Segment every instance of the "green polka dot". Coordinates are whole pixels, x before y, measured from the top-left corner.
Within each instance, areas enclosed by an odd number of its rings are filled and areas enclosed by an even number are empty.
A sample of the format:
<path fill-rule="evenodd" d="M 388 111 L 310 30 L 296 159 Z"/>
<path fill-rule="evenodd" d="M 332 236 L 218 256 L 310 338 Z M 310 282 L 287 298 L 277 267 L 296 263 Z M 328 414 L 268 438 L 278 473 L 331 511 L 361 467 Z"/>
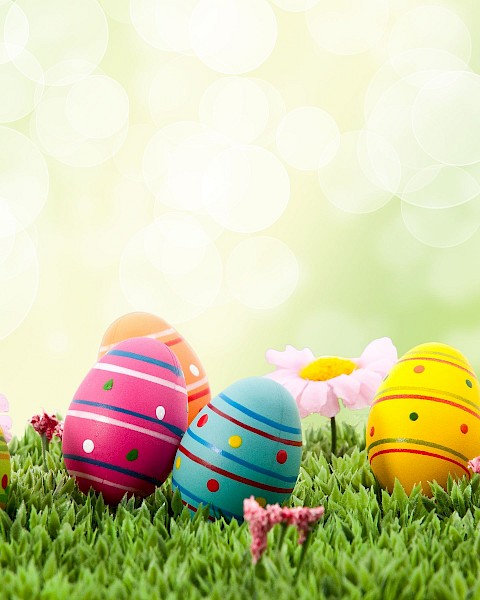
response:
<path fill-rule="evenodd" d="M 107 391 L 111 390 L 113 387 L 113 379 L 110 379 L 104 384 L 103 389 Z"/>
<path fill-rule="evenodd" d="M 469 388 L 472 388 L 473 386 L 472 382 L 468 379 L 467 378 L 466 383 Z"/>
<path fill-rule="evenodd" d="M 138 457 L 138 451 L 137 449 L 133 449 L 127 453 L 126 457 L 128 461 L 135 461 Z"/>
<path fill-rule="evenodd" d="M 412 412 L 411 414 L 410 412 L 409 419 L 412 421 L 416 421 L 418 418 L 418 414 L 416 412 Z"/>

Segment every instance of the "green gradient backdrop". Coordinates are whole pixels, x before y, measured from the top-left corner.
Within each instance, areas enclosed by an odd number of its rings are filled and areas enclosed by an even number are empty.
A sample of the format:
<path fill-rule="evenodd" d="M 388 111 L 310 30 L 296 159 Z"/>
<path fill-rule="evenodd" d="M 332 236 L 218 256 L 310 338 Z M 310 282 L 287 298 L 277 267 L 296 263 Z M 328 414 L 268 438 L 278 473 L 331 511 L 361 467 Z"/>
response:
<path fill-rule="evenodd" d="M 47 45 L 26 46 L 47 74 L 47 86 L 35 90 L 36 100 L 21 118 L 15 118 L 15 105 L 31 94 L 20 52 L 0 46 L 0 124 L 28 136 L 45 157 L 49 180 L 48 197 L 40 212 L 33 208 L 35 188 L 27 188 L 25 213 L 19 218 L 16 191 L 31 175 L 28 164 L 17 172 L 6 158 L 12 150 L 0 131 L 0 220 L 0 280 L 3 291 L 0 301 L 0 390 L 10 401 L 15 433 L 21 433 L 28 418 L 41 408 L 64 413 L 77 387 L 94 362 L 104 330 L 116 317 L 133 310 L 153 310 L 176 326 L 196 350 L 204 364 L 215 394 L 236 379 L 269 371 L 264 358 L 266 348 L 282 349 L 287 344 L 311 348 L 317 354 L 359 355 L 369 340 L 390 335 L 401 354 L 416 343 L 438 340 L 458 346 L 478 369 L 480 365 L 480 283 L 476 265 L 480 250 L 478 197 L 446 213 L 441 225 L 459 236 L 450 248 L 435 247 L 420 240 L 422 230 L 441 246 L 444 237 L 434 218 L 418 216 L 420 236 L 411 235 L 402 218 L 400 191 L 386 195 L 393 199 L 374 212 L 356 215 L 338 209 L 322 191 L 317 170 L 301 171 L 286 163 L 274 140 L 280 118 L 270 123 L 270 137 L 250 141 L 272 153 L 275 166 L 282 163 L 291 182 L 288 206 L 266 227 L 244 233 L 220 227 L 210 215 L 183 210 L 178 220 L 199 219 L 194 230 L 213 234 L 207 245 L 213 259 L 200 267 L 204 288 L 210 280 L 219 292 L 178 323 L 169 311 L 176 301 L 159 268 L 150 261 L 137 299 L 131 302 L 136 279 L 131 266 L 122 285 L 121 264 L 132 238 L 164 214 L 176 209 L 174 194 L 157 198 L 142 177 L 141 160 L 150 138 L 164 127 L 179 121 L 199 121 L 200 100 L 208 86 L 230 74 L 209 69 L 189 47 L 181 53 L 147 44 L 130 20 L 130 9 L 151 11 L 153 3 L 143 0 L 99 2 L 106 12 L 109 47 L 96 69 L 122 86 L 128 96 L 128 125 L 145 125 L 136 144 L 129 138 L 92 167 L 70 166 L 57 151 L 61 143 L 74 146 L 57 117 L 64 105 L 49 113 L 44 106 L 49 93 L 71 93 L 70 86 L 50 79 L 46 67 L 73 56 L 81 45 L 75 35 L 60 36 L 55 24 Z M 377 72 L 392 59 L 392 36 L 409 47 L 438 47 L 436 69 L 443 70 L 444 50 L 462 53 L 471 41 L 471 58 L 465 68 L 479 72 L 480 6 L 476 0 L 435 3 L 407 0 L 371 2 L 389 13 L 383 26 L 376 32 L 373 17 L 364 14 L 369 3 L 312 0 L 308 13 L 282 10 L 279 2 L 229 0 L 230 6 L 255 12 L 260 5 L 274 15 L 278 29 L 272 52 L 253 70 L 237 72 L 238 77 L 263 79 L 278 90 L 285 104 L 283 114 L 299 107 L 316 106 L 331 114 L 341 133 L 366 128 L 365 97 Z M 288 245 L 298 264 L 298 284 L 293 264 L 290 276 L 281 256 L 264 254 L 245 267 L 240 291 L 234 284 L 238 274 L 230 255 L 237 245 L 265 235 Z M 180 2 L 183 12 L 172 9 L 176 2 L 159 2 L 171 20 L 170 32 L 186 31 L 192 9 L 197 11 L 190 33 L 219 3 L 206 0 Z M 336 53 L 321 47 L 307 25 L 312 16 L 339 10 Z M 405 14 L 419 6 L 448 7 L 441 35 L 433 35 L 437 22 L 412 34 L 405 24 Z M 30 22 L 30 35 L 54 22 L 57 11 L 66 11 L 71 3 L 45 0 L 41 18 L 31 0 L 16 2 Z M 108 111 L 98 109 L 95 92 L 74 108 L 79 115 L 89 101 L 95 131 L 75 134 L 97 146 Z M 474 158 L 476 124 L 461 121 L 472 115 L 460 105 L 453 111 Z M 274 169 L 260 181 L 257 193 L 272 210 L 276 200 L 268 195 L 277 182 Z M 339 55 L 351 42 L 351 33 L 342 38 L 346 21 L 368 48 L 356 54 Z M 236 45 L 240 56 L 248 54 L 264 36 L 253 31 Z M 13 28 L 10 0 L 0 0 L 0 27 Z M 172 74 L 156 97 L 152 91 L 153 80 L 165 65 Z M 197 291 L 187 289 L 192 272 L 180 276 L 182 302 Z M 480 124 L 480 92 L 472 85 L 472 101 Z M 335 172 L 339 187 L 350 184 L 348 169 Z M 179 240 L 183 261 L 192 259 L 188 240 Z M 480 182 L 480 168 L 473 163 L 462 170 Z M 245 107 L 246 122 L 260 118 L 259 109 Z M 115 119 L 121 111 L 121 93 L 112 109 Z M 85 36 L 86 53 L 92 40 L 80 27 L 78 36 Z M 48 147 L 44 136 L 56 133 L 56 142 Z M 254 298 L 260 298 L 266 308 L 251 308 Z M 290 7 L 302 8 L 303 1 L 290 0 Z M 267 290 L 278 288 L 278 303 Z M 457 26 L 462 18 L 471 36 Z M 185 178 L 189 177 L 190 162 L 185 164 Z M 177 165 L 176 183 L 183 181 Z M 243 213 L 248 224 L 251 207 Z M 61 74 L 71 72 L 67 62 Z M 399 148 L 401 167 L 405 153 Z M 349 191 L 355 203 L 355 186 Z"/>

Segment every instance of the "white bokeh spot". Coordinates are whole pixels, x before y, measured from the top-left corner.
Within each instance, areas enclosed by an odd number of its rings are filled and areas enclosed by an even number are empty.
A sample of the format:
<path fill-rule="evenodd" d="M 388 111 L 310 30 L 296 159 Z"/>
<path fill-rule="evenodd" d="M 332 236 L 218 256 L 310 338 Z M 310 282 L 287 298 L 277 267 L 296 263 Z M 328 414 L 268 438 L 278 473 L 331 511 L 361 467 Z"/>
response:
<path fill-rule="evenodd" d="M 325 196 L 331 203 L 342 211 L 358 214 L 376 211 L 386 204 L 397 192 L 401 176 L 401 165 L 395 150 L 384 138 L 372 132 L 360 130 L 347 132 L 341 135 L 339 148 L 333 159 L 324 167 L 319 170 L 319 180 L 320 186 Z"/>
<path fill-rule="evenodd" d="M 299 280 L 299 268 L 296 257 L 285 243 L 275 238 L 264 236 L 246 238 L 237 244 L 228 256 L 226 264 L 226 279 L 228 290 L 239 302 L 252 309 L 267 310 L 281 305 L 292 295 L 296 288 Z"/>
<path fill-rule="evenodd" d="M 390 12 L 388 0 L 337 0 L 333 3 L 322 1 L 306 12 L 306 17 L 309 33 L 317 44 L 323 49 L 337 55 L 351 55 L 364 52 L 377 44 L 384 35 L 388 22 Z"/>
<path fill-rule="evenodd" d="M 290 195 L 290 180 L 285 168 L 279 159 L 272 153 L 263 148 L 255 146 L 234 146 L 223 151 L 210 161 L 203 182 L 203 203 L 211 217 L 226 229 L 241 233 L 254 233 L 270 227 L 282 216 L 288 204 Z"/>
<path fill-rule="evenodd" d="M 62 0 L 44 0 L 40 3 L 35 0 L 17 0 L 6 16 L 4 28 L 4 44 L 10 58 L 26 76 L 36 81 L 50 85 L 66 85 L 82 79 L 92 72 L 104 57 L 107 48 L 109 36 L 108 26 L 104 11 L 96 0 L 83 0 L 79 2 L 66 2 Z M 40 66 L 41 70 L 28 59 L 32 54 Z"/>
<path fill-rule="evenodd" d="M 195 6 L 190 21 L 190 38 L 193 50 L 200 60 L 212 69 L 221 73 L 234 75 L 249 72 L 259 67 L 269 57 L 273 50 L 277 39 L 277 24 L 274 12 L 266 0 L 200 0 Z"/>
<path fill-rule="evenodd" d="M 327 164 L 333 157 L 337 151 L 340 141 L 340 134 L 337 124 L 332 116 L 321 108 L 313 106 L 306 106 L 296 108 L 285 115 L 279 126 L 276 138 L 277 148 L 281 156 L 288 165 L 300 170 L 314 170 Z"/>
<path fill-rule="evenodd" d="M 243 77 L 227 77 L 215 81 L 205 92 L 201 100 L 199 108 L 200 120 L 211 128 L 220 132 L 234 142 L 242 144 L 248 144 L 253 142 L 265 131 L 269 118 L 269 104 L 266 95 L 261 87 L 254 80 Z"/>
<path fill-rule="evenodd" d="M 412 113 L 413 130 L 418 141 L 426 153 L 436 160 L 445 164 L 461 166 L 475 163 L 480 161 L 480 145 L 478 141 L 480 137 L 480 76 L 476 73 L 459 71 L 443 73 L 429 80 L 419 92 L 414 103 Z"/>

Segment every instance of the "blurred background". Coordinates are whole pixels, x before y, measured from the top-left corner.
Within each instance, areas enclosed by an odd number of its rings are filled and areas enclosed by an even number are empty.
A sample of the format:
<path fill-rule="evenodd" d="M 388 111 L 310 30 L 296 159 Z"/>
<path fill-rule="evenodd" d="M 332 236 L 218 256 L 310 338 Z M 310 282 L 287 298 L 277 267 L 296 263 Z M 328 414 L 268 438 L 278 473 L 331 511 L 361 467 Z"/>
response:
<path fill-rule="evenodd" d="M 480 368 L 480 278 L 476 272 L 480 246 L 480 5 L 476 0 L 424 2 L 409 0 L 84 0 L 0 0 L 0 391 L 9 399 L 15 434 L 22 434 L 28 418 L 43 409 L 65 413 L 78 385 L 94 363 L 104 331 L 119 315 L 136 310 L 154 312 L 175 326 L 197 351 L 216 394 L 238 378 L 269 372 L 264 353 L 269 348 L 310 347 L 316 355 L 358 356 L 373 338 L 391 336 L 400 354 L 420 342 L 441 341 L 455 346 Z"/>

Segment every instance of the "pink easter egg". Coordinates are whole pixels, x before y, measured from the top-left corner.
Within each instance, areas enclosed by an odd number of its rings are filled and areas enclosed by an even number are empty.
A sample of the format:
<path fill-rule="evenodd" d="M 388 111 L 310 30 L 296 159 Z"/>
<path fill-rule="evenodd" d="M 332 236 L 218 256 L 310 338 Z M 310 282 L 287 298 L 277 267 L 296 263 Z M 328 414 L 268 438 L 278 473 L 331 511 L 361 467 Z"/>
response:
<path fill-rule="evenodd" d="M 105 501 L 110 504 L 117 504 L 124 495 L 148 496 L 165 481 L 172 469 L 176 451 L 187 426 L 187 394 L 185 380 L 176 355 L 164 344 L 151 338 L 130 338 L 116 345 L 95 364 L 80 385 L 69 407 L 65 420 L 62 447 L 66 467 L 70 475 L 76 479 L 79 489 L 86 494 L 90 488 L 102 493 Z"/>

